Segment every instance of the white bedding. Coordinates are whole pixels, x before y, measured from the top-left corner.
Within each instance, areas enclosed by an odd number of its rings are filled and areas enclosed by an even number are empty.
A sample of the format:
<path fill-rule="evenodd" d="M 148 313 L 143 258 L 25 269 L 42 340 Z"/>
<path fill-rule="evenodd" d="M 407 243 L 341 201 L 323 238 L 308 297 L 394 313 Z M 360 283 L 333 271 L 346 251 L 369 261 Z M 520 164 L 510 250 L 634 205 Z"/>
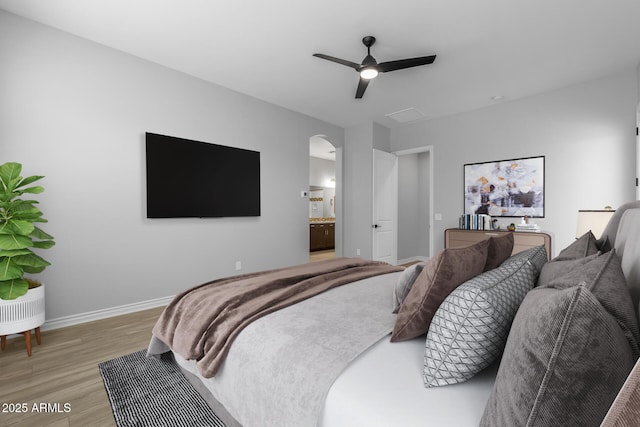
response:
<path fill-rule="evenodd" d="M 400 426 L 405 427 L 454 426 L 459 427 L 478 426 L 494 382 L 498 364 L 494 364 L 467 382 L 435 388 L 424 388 L 422 378 L 425 337 L 392 344 L 386 336 L 362 354 L 348 366 L 333 384 L 327 396 L 321 417 L 318 424 L 319 427 L 373 427 Z"/>

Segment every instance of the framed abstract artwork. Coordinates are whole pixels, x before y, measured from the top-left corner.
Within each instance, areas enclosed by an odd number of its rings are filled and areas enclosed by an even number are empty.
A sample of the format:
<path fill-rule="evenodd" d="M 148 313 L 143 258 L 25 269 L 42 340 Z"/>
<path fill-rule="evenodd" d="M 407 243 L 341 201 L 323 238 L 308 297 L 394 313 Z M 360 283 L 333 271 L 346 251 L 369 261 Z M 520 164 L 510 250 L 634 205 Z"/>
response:
<path fill-rule="evenodd" d="M 525 217 L 540 218 L 544 217 L 544 170 L 545 156 L 533 157 L 468 164 L 464 164 L 464 214 L 486 214 L 498 217 Z"/>

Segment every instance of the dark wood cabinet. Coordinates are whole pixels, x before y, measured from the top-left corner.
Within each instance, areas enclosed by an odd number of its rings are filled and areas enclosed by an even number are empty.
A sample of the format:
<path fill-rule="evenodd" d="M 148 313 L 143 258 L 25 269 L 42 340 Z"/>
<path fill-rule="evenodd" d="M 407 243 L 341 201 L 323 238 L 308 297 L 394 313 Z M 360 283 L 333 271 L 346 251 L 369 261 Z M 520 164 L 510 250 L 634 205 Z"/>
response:
<path fill-rule="evenodd" d="M 310 223 L 310 251 L 326 250 L 335 248 L 335 223 Z"/>

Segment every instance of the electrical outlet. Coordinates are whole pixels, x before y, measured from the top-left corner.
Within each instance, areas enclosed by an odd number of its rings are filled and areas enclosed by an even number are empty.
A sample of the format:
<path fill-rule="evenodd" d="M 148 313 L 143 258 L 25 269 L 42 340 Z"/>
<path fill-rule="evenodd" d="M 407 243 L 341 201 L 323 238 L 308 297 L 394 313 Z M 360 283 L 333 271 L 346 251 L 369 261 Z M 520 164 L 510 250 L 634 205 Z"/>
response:
<path fill-rule="evenodd" d="M 356 255 L 359 256 L 361 255 L 361 251 L 359 247 L 357 250 L 356 248 Z"/>
<path fill-rule="evenodd" d="M 235 264 L 235 270 L 240 270 L 242 269 L 242 265 L 241 261 L 236 261 Z"/>
<path fill-rule="evenodd" d="M 437 221 L 441 221 L 442 219 L 442 214 L 440 213 L 436 213 L 435 216 L 435 220 Z"/>
<path fill-rule="evenodd" d="M 300 194 L 301 199 L 302 198 L 304 198 L 308 197 L 309 194 L 308 191 L 302 190 Z"/>

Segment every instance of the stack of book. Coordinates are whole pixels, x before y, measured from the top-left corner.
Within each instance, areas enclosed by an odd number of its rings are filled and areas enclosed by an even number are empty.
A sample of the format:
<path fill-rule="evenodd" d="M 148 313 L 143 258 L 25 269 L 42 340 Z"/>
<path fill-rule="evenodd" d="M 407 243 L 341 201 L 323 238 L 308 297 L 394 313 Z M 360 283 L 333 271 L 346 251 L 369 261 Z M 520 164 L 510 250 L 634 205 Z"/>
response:
<path fill-rule="evenodd" d="M 492 219 L 490 215 L 484 214 L 465 214 L 460 216 L 459 221 L 459 228 L 467 230 L 492 230 Z"/>
<path fill-rule="evenodd" d="M 535 224 L 523 223 L 519 223 L 521 224 L 516 224 L 516 231 L 540 232 L 540 228 L 539 225 Z"/>

